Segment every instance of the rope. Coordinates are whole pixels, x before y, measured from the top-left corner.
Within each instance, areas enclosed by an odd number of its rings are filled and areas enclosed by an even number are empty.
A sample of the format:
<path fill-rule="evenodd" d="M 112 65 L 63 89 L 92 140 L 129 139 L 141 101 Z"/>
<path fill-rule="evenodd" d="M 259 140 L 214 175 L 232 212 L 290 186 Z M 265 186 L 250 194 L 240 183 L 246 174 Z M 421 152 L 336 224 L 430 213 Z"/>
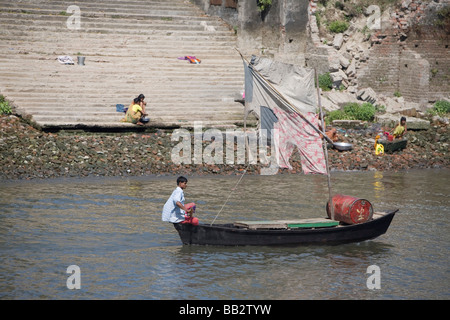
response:
<path fill-rule="evenodd" d="M 248 164 L 240 178 L 234 187 L 230 192 L 227 198 L 222 206 L 220 210 L 215 217 L 211 223 L 210 226 L 214 223 L 216 219 L 222 211 L 228 201 L 231 196 L 231 195 L 233 192 L 237 187 L 246 173 L 249 165 Z"/>

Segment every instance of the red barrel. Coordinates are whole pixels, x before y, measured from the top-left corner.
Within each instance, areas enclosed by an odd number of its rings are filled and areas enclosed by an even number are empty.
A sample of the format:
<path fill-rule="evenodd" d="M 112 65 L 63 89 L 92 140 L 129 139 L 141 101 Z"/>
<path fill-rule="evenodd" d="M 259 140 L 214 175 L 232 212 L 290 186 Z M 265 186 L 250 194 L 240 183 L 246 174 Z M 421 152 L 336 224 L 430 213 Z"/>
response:
<path fill-rule="evenodd" d="M 373 215 L 373 208 L 371 204 L 368 200 L 356 198 L 357 197 L 348 196 L 340 194 L 333 196 L 332 200 L 334 211 L 334 220 L 343 222 L 349 224 L 357 224 L 365 222 L 371 220 Z M 327 204 L 327 211 L 328 217 L 332 218 L 331 217 L 329 202 Z"/>

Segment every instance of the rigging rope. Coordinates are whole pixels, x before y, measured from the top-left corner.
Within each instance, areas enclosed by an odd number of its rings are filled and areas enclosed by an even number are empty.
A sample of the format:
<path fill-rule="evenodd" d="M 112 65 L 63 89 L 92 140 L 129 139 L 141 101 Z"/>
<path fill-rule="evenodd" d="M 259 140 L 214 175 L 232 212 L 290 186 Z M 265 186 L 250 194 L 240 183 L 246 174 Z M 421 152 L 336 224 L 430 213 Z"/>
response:
<path fill-rule="evenodd" d="M 210 225 L 212 226 L 212 225 L 215 221 L 218 216 L 222 211 L 228 201 L 230 197 L 233 192 L 237 187 L 246 173 L 249 166 L 249 164 L 248 164 L 240 178 L 234 187 L 230 192 L 227 198 L 222 206 L 220 210 L 217 214 L 213 220 Z"/>

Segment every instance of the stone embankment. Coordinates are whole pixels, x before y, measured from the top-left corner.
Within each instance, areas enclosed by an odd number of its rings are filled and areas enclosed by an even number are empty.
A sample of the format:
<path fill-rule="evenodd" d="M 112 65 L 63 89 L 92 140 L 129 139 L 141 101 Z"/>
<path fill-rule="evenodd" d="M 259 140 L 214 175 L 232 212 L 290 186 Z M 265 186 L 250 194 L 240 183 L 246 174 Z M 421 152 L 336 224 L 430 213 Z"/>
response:
<path fill-rule="evenodd" d="M 50 133 L 37 130 L 14 115 L 0 117 L 0 180 L 37 179 L 62 177 L 110 176 L 177 175 L 203 175 L 207 174 L 226 175 L 241 174 L 246 165 L 211 165 L 203 164 L 175 165 L 171 158 L 172 150 L 180 141 L 172 141 L 172 130 L 126 134 L 108 133 Z M 329 150 L 330 164 L 333 170 L 381 170 L 402 170 L 414 168 L 450 168 L 450 155 L 447 149 L 450 139 L 447 125 L 432 125 L 429 130 L 408 131 L 408 144 L 406 149 L 392 154 L 375 155 L 373 146 L 374 138 L 381 128 L 377 124 L 365 129 L 340 129 L 339 133 L 344 141 L 351 142 L 355 148 L 351 151 L 341 152 L 333 149 Z M 291 160 L 293 170 L 280 170 L 281 173 L 301 173 L 300 156 L 296 151 Z M 259 174 L 261 168 L 257 165 L 251 165 L 247 174 Z M 204 142 L 204 148 L 211 142 Z"/>

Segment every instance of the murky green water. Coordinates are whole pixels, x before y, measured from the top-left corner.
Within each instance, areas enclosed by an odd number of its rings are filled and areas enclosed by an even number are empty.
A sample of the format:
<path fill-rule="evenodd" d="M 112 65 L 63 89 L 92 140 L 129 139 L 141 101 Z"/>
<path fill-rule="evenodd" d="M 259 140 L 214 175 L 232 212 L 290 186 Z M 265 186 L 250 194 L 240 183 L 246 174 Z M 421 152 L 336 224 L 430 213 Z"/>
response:
<path fill-rule="evenodd" d="M 161 221 L 161 208 L 175 186 L 175 177 L 65 179 L 25 182 L 0 182 L 0 298 L 5 299 L 450 299 L 449 252 L 449 221 L 450 207 L 449 192 L 450 169 L 393 173 L 367 172 L 333 173 L 332 182 L 334 192 L 370 199 L 376 210 L 400 208 L 387 233 L 375 240 L 338 246 L 276 247 L 221 247 L 183 246 L 173 226 Z M 241 219 L 279 219 L 324 217 L 327 194 L 326 176 L 278 175 L 274 176 L 246 176 L 234 192 L 216 222 L 228 222 Z M 186 201 L 195 201 L 198 205 L 197 215 L 201 222 L 211 223 L 240 177 L 189 177 Z M 69 290 L 66 285 L 69 275 L 66 270 L 69 265 L 79 265 L 81 272 L 81 289 Z M 381 289 L 368 289 L 366 282 L 369 276 L 366 272 L 370 264 L 380 267 Z"/>

